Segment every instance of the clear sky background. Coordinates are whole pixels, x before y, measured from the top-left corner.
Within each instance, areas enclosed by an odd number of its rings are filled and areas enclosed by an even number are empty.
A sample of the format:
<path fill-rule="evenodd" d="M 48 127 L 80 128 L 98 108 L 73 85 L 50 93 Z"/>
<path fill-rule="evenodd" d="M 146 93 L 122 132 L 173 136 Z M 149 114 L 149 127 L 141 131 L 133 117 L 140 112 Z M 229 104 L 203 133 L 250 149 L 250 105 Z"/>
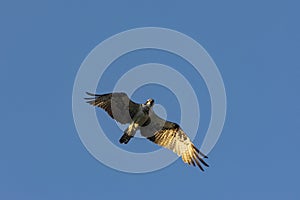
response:
<path fill-rule="evenodd" d="M 299 50 L 300 50 L 299 1 L 192 1 L 188 2 L 176 1 L 111 1 L 107 2 L 93 1 L 11 1 L 5 0 L 0 2 L 0 89 L 1 93 L 0 186 L 0 199 L 10 200 L 15 199 L 147 199 L 167 198 L 172 199 L 300 199 L 299 183 L 300 121 L 300 77 Z M 220 139 L 208 158 L 210 166 L 204 173 L 197 169 L 186 165 L 179 160 L 162 170 L 146 174 L 129 174 L 110 169 L 102 164 L 91 156 L 80 141 L 73 122 L 71 105 L 73 84 L 79 66 L 90 51 L 103 40 L 115 34 L 128 29 L 146 26 L 157 26 L 173 29 L 184 33 L 198 41 L 209 53 L 216 63 L 223 77 L 227 93 L 228 109 L 226 122 Z M 149 51 L 130 55 L 115 62 L 114 65 L 134 66 L 146 62 L 155 61 L 177 67 L 186 65 L 175 57 L 156 51 Z M 200 83 L 198 97 L 204 100 L 203 111 L 203 127 L 194 142 L 200 146 L 208 122 L 205 114 L 209 109 L 209 97 L 204 85 Z M 143 96 L 148 89 L 150 94 L 163 103 L 166 89 L 160 88 L 155 94 L 155 86 L 144 86 L 135 96 L 136 100 L 143 101 L 148 97 Z M 148 141 L 136 139 L 125 147 L 133 151 L 136 143 L 153 148 Z M 115 124 L 102 112 L 98 111 L 98 117 L 106 121 L 107 128 L 115 129 Z M 116 144 L 122 132 L 113 132 L 110 137 Z M 112 88 L 108 80 L 106 85 L 98 89 L 100 93 Z M 167 116 L 174 121 L 178 121 L 178 113 L 172 113 Z M 181 72 L 189 77 L 188 67 L 182 67 Z M 177 107 L 175 101 L 170 109 Z M 194 81 L 193 74 L 189 78 Z"/>

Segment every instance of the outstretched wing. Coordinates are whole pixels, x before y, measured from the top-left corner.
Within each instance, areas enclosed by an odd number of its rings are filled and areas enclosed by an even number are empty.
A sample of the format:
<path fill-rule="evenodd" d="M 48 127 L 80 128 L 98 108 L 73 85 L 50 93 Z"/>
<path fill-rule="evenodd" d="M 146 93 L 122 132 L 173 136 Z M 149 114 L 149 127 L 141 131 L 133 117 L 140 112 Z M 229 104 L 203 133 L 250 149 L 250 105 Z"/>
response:
<path fill-rule="evenodd" d="M 195 164 L 204 172 L 203 166 L 202 168 L 201 163 L 206 166 L 210 166 L 202 159 L 208 157 L 205 155 L 196 148 L 189 138 L 180 127 L 178 124 L 164 120 L 159 117 L 154 113 L 152 112 L 151 121 L 147 126 L 141 128 L 141 134 L 146 137 L 153 142 L 159 145 L 171 150 L 175 153 L 182 158 L 183 162 L 187 163 L 187 164 L 195 166 Z"/>
<path fill-rule="evenodd" d="M 93 97 L 85 98 L 89 104 L 99 107 L 103 109 L 114 119 L 119 122 L 123 124 L 130 123 L 135 114 L 137 113 L 140 108 L 140 104 L 138 104 L 132 101 L 128 98 L 127 94 L 123 93 L 112 93 L 104 94 L 102 95 L 89 93 L 87 92 L 88 96 L 89 95 Z"/>

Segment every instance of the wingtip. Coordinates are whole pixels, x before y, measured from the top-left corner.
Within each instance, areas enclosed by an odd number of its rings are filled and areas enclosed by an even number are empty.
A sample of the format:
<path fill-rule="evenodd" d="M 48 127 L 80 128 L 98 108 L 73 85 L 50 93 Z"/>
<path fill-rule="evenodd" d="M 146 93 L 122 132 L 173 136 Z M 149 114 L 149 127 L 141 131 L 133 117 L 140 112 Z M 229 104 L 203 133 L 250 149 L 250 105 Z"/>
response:
<path fill-rule="evenodd" d="M 199 150 L 199 154 L 202 156 L 204 157 L 202 158 L 207 158 L 209 157 L 200 151 Z"/>
<path fill-rule="evenodd" d="M 193 143 L 192 146 L 196 152 L 200 154 L 202 157 L 207 158 L 209 157 L 203 153 L 196 147 L 195 146 Z"/>
<path fill-rule="evenodd" d="M 88 100 L 86 103 L 90 103 L 90 105 L 92 101 L 93 103 L 93 99 L 94 100 L 101 95 L 91 93 L 89 92 L 84 92 L 88 95 L 92 97 L 86 97 L 83 99 Z"/>
<path fill-rule="evenodd" d="M 195 160 L 197 165 L 201 171 L 205 171 L 203 167 L 201 165 L 198 160 Z"/>
<path fill-rule="evenodd" d="M 208 166 L 210 165 L 205 162 L 202 163 L 207 167 L 210 167 Z"/>
<path fill-rule="evenodd" d="M 95 96 L 97 95 L 89 92 L 86 92 L 86 94 L 91 96 Z"/>

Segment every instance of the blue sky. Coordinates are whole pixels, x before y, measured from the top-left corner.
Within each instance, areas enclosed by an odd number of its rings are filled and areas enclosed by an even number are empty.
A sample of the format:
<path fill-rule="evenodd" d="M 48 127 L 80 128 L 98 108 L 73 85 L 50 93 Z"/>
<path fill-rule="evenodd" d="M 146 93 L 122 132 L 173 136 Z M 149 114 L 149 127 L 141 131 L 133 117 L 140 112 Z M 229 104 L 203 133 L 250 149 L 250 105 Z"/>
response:
<path fill-rule="evenodd" d="M 299 3 L 295 1 L 213 1 L 192 1 L 188 3 L 177 1 L 129 1 L 112 1 L 104 3 L 97 1 L 1 1 L 0 6 L 0 50 L 1 128 L 0 153 L 0 199 L 103 199 L 137 198 L 150 199 L 161 197 L 174 198 L 229 199 L 299 199 L 300 164 L 299 160 L 300 98 L 299 89 L 300 81 L 299 50 L 300 46 Z M 195 168 L 185 165 L 179 160 L 165 169 L 146 174 L 129 174 L 110 169 L 92 157 L 82 144 L 76 131 L 72 116 L 72 91 L 75 77 L 80 65 L 89 52 L 102 41 L 115 34 L 128 29 L 145 26 L 155 26 L 173 29 L 184 33 L 202 44 L 215 61 L 222 75 L 226 89 L 228 108 L 226 122 L 220 139 L 214 149 L 210 152 L 208 161 L 211 166 L 203 173 Z M 132 66 L 153 60 L 178 67 L 178 63 L 185 64 L 172 56 L 154 51 L 140 53 L 147 56 L 139 56 L 139 51 L 115 62 L 114 66 L 121 65 Z M 203 132 L 207 126 L 206 112 L 209 112 L 209 98 L 204 86 L 200 84 L 198 96 L 204 101 L 203 110 Z M 155 86 L 149 86 L 136 93 L 136 98 L 142 101 L 143 90 L 155 91 Z M 104 119 L 112 129 L 116 128 L 105 114 L 99 111 L 98 117 Z M 181 70 L 193 82 L 195 77 L 187 70 Z M 158 99 L 166 91 L 160 88 L 157 93 L 152 93 Z M 194 142 L 200 146 L 202 137 L 201 132 Z M 121 133 L 112 133 L 111 140 L 117 140 Z M 109 83 L 98 91 L 107 90 L 111 87 Z M 170 116 L 174 121 L 178 120 L 178 113 Z M 136 140 L 141 146 L 148 141 Z M 133 151 L 133 141 L 128 148 Z"/>

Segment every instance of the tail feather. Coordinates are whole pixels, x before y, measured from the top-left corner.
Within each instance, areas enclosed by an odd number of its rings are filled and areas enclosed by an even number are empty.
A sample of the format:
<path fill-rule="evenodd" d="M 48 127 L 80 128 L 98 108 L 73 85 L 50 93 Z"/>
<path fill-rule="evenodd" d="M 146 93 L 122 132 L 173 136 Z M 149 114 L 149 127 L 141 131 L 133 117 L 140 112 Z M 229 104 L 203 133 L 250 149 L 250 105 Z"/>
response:
<path fill-rule="evenodd" d="M 130 141 L 129 140 L 134 136 L 129 135 L 125 132 L 120 139 L 119 141 L 122 145 L 123 143 L 126 144 Z"/>

